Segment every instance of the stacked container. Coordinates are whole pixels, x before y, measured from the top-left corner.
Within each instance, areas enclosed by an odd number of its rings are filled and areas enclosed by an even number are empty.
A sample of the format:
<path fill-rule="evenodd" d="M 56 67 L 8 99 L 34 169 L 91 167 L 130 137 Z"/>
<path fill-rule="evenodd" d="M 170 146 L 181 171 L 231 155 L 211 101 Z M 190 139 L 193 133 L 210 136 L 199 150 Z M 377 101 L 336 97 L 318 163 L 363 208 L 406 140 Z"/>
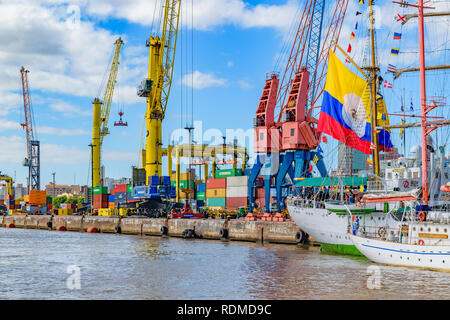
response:
<path fill-rule="evenodd" d="M 226 207 L 229 209 L 237 209 L 240 207 L 244 207 L 248 206 L 248 176 L 237 176 L 231 177 L 226 178 Z"/>
<path fill-rule="evenodd" d="M 237 176 L 242 176 L 243 172 L 242 169 L 225 169 L 221 170 L 216 170 L 216 178 L 225 178 Z"/>
<path fill-rule="evenodd" d="M 111 200 L 108 206 L 109 209 L 113 209 L 118 208 L 119 203 L 125 203 L 130 200 L 132 200 L 132 196 L 133 190 L 132 185 L 124 184 L 120 184 L 122 185 L 115 185 L 114 192 L 114 198 L 110 198 L 109 200 Z"/>
<path fill-rule="evenodd" d="M 34 190 L 30 190 L 29 195 L 29 204 L 33 206 L 41 206 L 47 203 L 47 196 L 46 191 Z"/>
<path fill-rule="evenodd" d="M 93 190 L 94 194 L 94 198 L 93 205 L 94 209 L 107 208 L 108 208 L 108 188 L 106 187 L 95 187 Z"/>
<path fill-rule="evenodd" d="M 115 199 L 115 195 L 109 195 L 108 198 L 108 207 L 109 209 L 113 209 L 113 210 L 115 209 L 115 205 L 114 201 Z"/>
<path fill-rule="evenodd" d="M 197 184 L 196 189 L 196 200 L 201 201 L 205 201 L 206 199 L 206 184 L 202 183 L 201 184 Z"/>
<path fill-rule="evenodd" d="M 224 208 L 226 205 L 226 179 L 207 179 L 206 192 L 207 206 L 214 208 Z"/>

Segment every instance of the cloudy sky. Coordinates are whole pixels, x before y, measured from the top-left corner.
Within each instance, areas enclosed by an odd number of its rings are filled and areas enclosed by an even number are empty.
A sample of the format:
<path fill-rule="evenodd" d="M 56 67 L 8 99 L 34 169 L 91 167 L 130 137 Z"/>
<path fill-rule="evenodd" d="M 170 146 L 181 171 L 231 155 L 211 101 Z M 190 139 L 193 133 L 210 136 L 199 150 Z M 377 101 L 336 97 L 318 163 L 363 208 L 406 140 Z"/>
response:
<path fill-rule="evenodd" d="M 104 139 L 102 156 L 107 176 L 116 178 L 130 176 L 130 167 L 137 164 L 146 104 L 136 93 L 136 87 L 148 72 L 148 53 L 145 43 L 157 24 L 158 8 L 154 0 L 0 0 L 0 110 L 0 171 L 17 178 L 17 182 L 25 182 L 27 171 L 21 164 L 26 153 L 25 134 L 19 126 L 24 119 L 19 67 L 23 66 L 29 70 L 31 93 L 37 137 L 41 142 L 41 182 L 43 186 L 51 180 L 51 173 L 56 172 L 57 183 L 84 184 L 88 182 L 89 159 L 92 124 L 92 100 L 98 96 L 102 97 L 105 90 L 101 86 L 110 63 L 116 38 L 121 37 L 125 42 L 121 54 L 118 80 L 109 122 L 111 134 Z M 289 34 L 298 19 L 298 8 L 303 6 L 304 0 L 185 0 L 183 6 L 172 90 L 163 129 L 163 140 L 165 147 L 177 132 L 191 121 L 200 121 L 203 132 L 216 132 L 220 136 L 230 129 L 251 132 L 255 113 L 267 72 L 282 71 Z M 417 30 L 414 20 L 402 27 L 393 19 L 396 13 L 412 13 L 414 9 L 400 9 L 389 1 L 376 1 L 379 6 L 377 23 L 378 55 L 383 73 L 388 62 L 400 67 L 417 66 Z M 354 40 L 352 55 L 362 65 L 366 56 L 367 32 L 364 17 L 355 15 L 357 10 L 365 11 L 356 0 L 351 0 L 339 43 L 346 49 L 356 21 L 361 23 Z M 430 60 L 434 64 L 449 62 L 448 43 L 449 35 L 448 20 L 439 18 L 427 21 L 427 48 Z M 414 114 L 418 114 L 418 77 L 412 74 L 394 82 L 390 75 L 385 75 L 395 88 L 383 91 L 392 114 L 400 111 L 400 98 L 404 89 L 408 107 L 412 98 L 416 107 Z M 430 95 L 448 95 L 448 72 L 432 73 L 434 77 L 428 84 Z M 395 59 L 389 55 L 390 47 L 397 45 L 392 39 L 392 33 L 399 30 L 403 33 L 400 56 Z M 120 108 L 124 110 L 128 127 L 124 128 L 113 126 Z M 449 1 L 432 1 L 439 9 L 450 10 Z M 204 143 L 218 143 L 209 134 L 199 135 Z M 442 108 L 433 114 L 448 117 L 448 108 Z M 323 148 L 326 153 L 336 147 L 331 143 Z M 439 130 L 445 141 L 447 131 Z M 394 144 L 401 142 L 396 136 Z M 394 117 L 391 122 L 401 121 Z M 331 167 L 333 161 L 327 157 Z M 332 10 L 327 10 L 328 17 Z"/>

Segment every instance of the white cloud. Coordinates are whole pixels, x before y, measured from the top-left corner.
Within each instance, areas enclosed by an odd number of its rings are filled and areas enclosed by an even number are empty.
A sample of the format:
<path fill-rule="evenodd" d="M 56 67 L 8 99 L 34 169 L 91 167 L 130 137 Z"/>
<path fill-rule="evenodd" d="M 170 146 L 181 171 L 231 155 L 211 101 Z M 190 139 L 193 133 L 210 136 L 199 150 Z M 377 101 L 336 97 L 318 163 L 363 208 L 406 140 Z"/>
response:
<path fill-rule="evenodd" d="M 72 105 L 63 101 L 56 101 L 50 105 L 50 108 L 55 111 L 59 112 L 65 117 L 73 117 L 88 116 L 92 116 L 92 110 L 84 110 L 79 107 L 75 106 Z"/>
<path fill-rule="evenodd" d="M 45 126 L 41 126 L 37 127 L 37 133 L 40 134 L 56 135 L 61 136 L 70 136 L 89 135 L 90 133 L 91 132 L 81 129 L 68 129 L 60 128 Z"/>
<path fill-rule="evenodd" d="M 218 78 L 211 74 L 206 74 L 195 70 L 193 74 L 187 74 L 182 78 L 181 83 L 184 85 L 200 90 L 211 87 L 221 87 L 227 85 L 227 80 L 222 78 Z"/>
<path fill-rule="evenodd" d="M 245 28 L 262 27 L 269 27 L 284 30 L 288 28 L 298 8 L 298 1 L 291 0 L 287 0 L 285 4 L 279 5 L 268 5 L 264 4 L 252 5 L 245 1 L 241 0 L 195 0 L 193 18 L 195 28 L 201 30 L 209 30 L 215 27 L 230 24 Z M 131 0 L 126 1 L 118 0 L 97 0 L 91 1 L 87 4 L 87 12 L 92 15 L 96 15 L 106 17 L 113 17 L 127 19 L 128 21 L 148 26 L 152 24 L 156 9 L 156 20 L 159 15 L 159 0 Z M 192 20 L 192 8 L 189 2 L 182 2 L 182 7 L 183 23 L 191 28 Z"/>
<path fill-rule="evenodd" d="M 227 64 L 228 67 L 233 67 L 234 65 L 233 61 L 228 61 Z"/>
<path fill-rule="evenodd" d="M 254 87 L 254 85 L 244 80 L 240 80 L 239 79 L 238 84 L 242 89 L 249 89 Z"/>

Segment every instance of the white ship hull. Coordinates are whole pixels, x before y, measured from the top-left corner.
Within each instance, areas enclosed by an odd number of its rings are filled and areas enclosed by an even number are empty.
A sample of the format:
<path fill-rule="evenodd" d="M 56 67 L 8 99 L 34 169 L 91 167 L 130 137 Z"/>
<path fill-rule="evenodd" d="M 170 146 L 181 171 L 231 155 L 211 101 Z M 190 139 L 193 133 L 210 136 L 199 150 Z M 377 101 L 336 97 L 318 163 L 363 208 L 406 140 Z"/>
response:
<path fill-rule="evenodd" d="M 287 207 L 290 215 L 298 226 L 305 232 L 321 244 L 322 251 L 334 252 L 340 254 L 361 255 L 352 242 L 349 233 L 349 216 L 344 214 L 337 214 L 326 209 L 316 208 L 309 208 L 287 204 Z M 388 215 L 381 212 L 374 212 L 368 214 L 354 215 L 360 219 L 360 228 L 366 228 L 372 230 L 376 230 L 381 227 L 396 228 L 399 226 L 400 222 Z"/>
<path fill-rule="evenodd" d="M 397 242 L 393 242 L 374 239 L 351 235 L 351 240 L 359 251 L 370 260 L 377 263 L 390 265 L 440 270 L 450 271 L 450 245 L 423 245 L 405 244 Z"/>

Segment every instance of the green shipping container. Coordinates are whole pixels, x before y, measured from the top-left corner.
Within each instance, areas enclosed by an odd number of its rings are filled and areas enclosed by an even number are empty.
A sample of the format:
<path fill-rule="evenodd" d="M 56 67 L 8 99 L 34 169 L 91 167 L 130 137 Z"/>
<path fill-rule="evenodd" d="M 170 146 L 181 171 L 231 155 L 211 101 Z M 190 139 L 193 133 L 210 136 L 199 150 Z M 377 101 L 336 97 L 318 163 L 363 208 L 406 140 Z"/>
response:
<path fill-rule="evenodd" d="M 94 190 L 94 194 L 108 194 L 108 187 L 95 187 Z"/>
<path fill-rule="evenodd" d="M 226 198 L 208 198 L 207 201 L 207 206 L 210 207 L 225 207 L 226 205 Z"/>
<path fill-rule="evenodd" d="M 127 193 L 132 194 L 133 192 L 133 187 L 130 183 L 130 185 L 127 185 Z"/>
<path fill-rule="evenodd" d="M 184 189 L 188 188 L 189 184 L 189 181 L 187 180 L 182 180 L 181 182 L 180 180 L 179 187 L 180 189 Z M 190 183 L 191 189 L 195 189 L 194 188 L 195 185 L 193 180 L 191 180 Z M 176 181 L 172 181 L 171 184 L 174 188 L 176 185 Z"/>
<path fill-rule="evenodd" d="M 224 169 L 222 170 L 217 170 L 216 173 L 216 178 L 222 178 L 238 176 L 242 176 L 243 172 L 242 169 Z"/>
<path fill-rule="evenodd" d="M 204 192 L 197 192 L 196 196 L 196 200 L 206 200 L 206 193 Z"/>

